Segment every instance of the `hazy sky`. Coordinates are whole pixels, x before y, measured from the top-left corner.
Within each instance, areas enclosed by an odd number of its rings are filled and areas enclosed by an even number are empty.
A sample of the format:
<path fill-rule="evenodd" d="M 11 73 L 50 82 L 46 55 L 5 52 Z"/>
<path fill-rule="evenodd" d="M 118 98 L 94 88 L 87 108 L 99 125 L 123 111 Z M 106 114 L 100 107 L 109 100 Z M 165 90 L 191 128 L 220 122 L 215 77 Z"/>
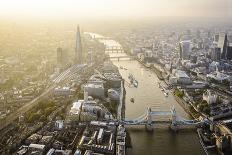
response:
<path fill-rule="evenodd" d="M 232 17 L 232 0 L 0 0 L 0 16 L 4 16 L 6 17 L 10 16 L 15 18 L 22 17 L 38 17 L 42 18 L 44 17 L 61 18 L 84 17 L 108 17 L 112 16 L 123 17 L 137 17 L 170 16 L 209 17 Z"/>

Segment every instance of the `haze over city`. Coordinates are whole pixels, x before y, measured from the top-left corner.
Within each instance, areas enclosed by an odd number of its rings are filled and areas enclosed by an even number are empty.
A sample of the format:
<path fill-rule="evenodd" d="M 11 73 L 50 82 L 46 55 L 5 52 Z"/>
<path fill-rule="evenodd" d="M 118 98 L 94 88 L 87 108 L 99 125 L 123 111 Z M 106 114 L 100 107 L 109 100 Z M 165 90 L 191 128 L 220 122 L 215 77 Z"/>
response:
<path fill-rule="evenodd" d="M 232 149 L 232 0 L 0 0 L 0 155 L 167 155 L 232 155 Z"/>
<path fill-rule="evenodd" d="M 232 17 L 232 2 L 229 0 L 83 0 L 19 0 L 0 0 L 0 15 L 6 17 L 17 18 L 21 17 L 50 18 L 84 18 L 89 17 L 93 18 L 108 17 L 167 17 L 173 16 L 186 17 L 220 17 L 227 18 Z"/>

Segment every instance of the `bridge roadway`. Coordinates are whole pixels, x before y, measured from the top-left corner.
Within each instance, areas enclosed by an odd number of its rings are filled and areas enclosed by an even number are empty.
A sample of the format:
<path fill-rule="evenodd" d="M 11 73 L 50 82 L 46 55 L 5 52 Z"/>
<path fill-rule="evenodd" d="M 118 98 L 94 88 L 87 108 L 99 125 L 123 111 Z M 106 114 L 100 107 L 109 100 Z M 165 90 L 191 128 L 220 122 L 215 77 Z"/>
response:
<path fill-rule="evenodd" d="M 153 110 L 152 107 L 148 107 L 145 113 L 138 117 L 138 118 L 130 120 L 121 120 L 120 123 L 127 126 L 143 125 L 151 127 L 152 126 L 156 124 L 170 124 L 171 128 L 175 130 L 179 128 L 180 127 L 193 127 L 203 124 L 201 123 L 206 123 L 209 121 L 207 120 L 200 120 L 202 121 L 196 120 L 188 120 L 181 117 L 176 114 L 176 111 L 174 107 L 171 108 L 170 111 L 167 111 Z M 161 120 L 161 117 L 163 118 L 163 117 L 167 119 L 165 120 Z M 155 116 L 156 120 L 152 120 Z"/>
<path fill-rule="evenodd" d="M 22 115 L 23 114 L 28 111 L 36 105 L 40 101 L 45 97 L 51 95 L 53 91 L 52 90 L 56 87 L 57 87 L 59 83 L 63 82 L 64 80 L 69 79 L 73 76 L 80 72 L 82 69 L 86 67 L 86 65 L 74 65 L 63 72 L 56 78 L 55 78 L 50 86 L 40 95 L 29 102 L 24 104 L 24 105 L 15 111 L 4 118 L 0 120 L 0 130 L 6 127 L 7 126 Z"/>
<path fill-rule="evenodd" d="M 127 56 L 110 56 L 110 59 L 118 59 L 118 60 L 127 58 L 132 59 L 136 58 L 134 56 L 130 56 L 126 55 Z"/>

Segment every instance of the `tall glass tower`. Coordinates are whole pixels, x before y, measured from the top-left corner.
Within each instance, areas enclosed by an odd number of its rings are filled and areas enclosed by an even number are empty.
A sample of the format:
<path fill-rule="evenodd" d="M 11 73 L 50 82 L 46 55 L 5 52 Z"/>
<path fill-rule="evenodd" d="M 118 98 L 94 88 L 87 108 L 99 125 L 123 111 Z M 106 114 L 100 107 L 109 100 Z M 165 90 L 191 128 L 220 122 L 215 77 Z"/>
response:
<path fill-rule="evenodd" d="M 76 38 L 76 42 L 75 57 L 75 62 L 79 64 L 82 64 L 82 45 L 80 32 L 79 25 L 77 27 Z"/>

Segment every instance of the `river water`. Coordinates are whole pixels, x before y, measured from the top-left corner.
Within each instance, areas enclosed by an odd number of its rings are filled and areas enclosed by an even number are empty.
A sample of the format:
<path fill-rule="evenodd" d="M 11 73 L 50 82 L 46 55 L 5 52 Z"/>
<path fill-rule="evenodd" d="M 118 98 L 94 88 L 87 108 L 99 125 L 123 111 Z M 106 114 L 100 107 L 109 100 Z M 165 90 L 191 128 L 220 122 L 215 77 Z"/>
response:
<path fill-rule="evenodd" d="M 159 80 L 155 74 L 135 60 L 113 60 L 114 64 L 119 67 L 119 70 L 123 78 L 128 82 L 128 77 L 129 73 L 133 74 L 136 79 L 139 83 L 138 88 L 130 87 L 125 81 L 126 95 L 126 119 L 131 119 L 136 118 L 143 114 L 146 110 L 148 106 L 152 106 L 158 110 L 169 110 L 174 105 L 178 115 L 187 118 L 189 118 L 188 114 L 183 110 L 181 106 L 177 103 L 172 95 L 165 97 L 163 93 L 160 89 L 157 84 Z M 174 133 L 167 128 L 157 124 L 153 131 L 154 132 L 147 132 L 144 127 L 134 127 L 128 129 L 131 137 L 132 148 L 126 150 L 126 154 L 131 155 L 203 155 L 204 152 L 200 144 L 195 130 L 182 130 L 176 133 Z M 114 46 L 119 43 L 112 40 L 99 40 L 107 46 Z M 130 102 L 130 98 L 134 98 L 134 103 Z M 120 69 L 120 66 L 125 68 L 127 69 Z M 115 56 L 116 52 L 112 55 Z M 125 53 L 121 54 L 119 55 L 124 55 Z"/>

